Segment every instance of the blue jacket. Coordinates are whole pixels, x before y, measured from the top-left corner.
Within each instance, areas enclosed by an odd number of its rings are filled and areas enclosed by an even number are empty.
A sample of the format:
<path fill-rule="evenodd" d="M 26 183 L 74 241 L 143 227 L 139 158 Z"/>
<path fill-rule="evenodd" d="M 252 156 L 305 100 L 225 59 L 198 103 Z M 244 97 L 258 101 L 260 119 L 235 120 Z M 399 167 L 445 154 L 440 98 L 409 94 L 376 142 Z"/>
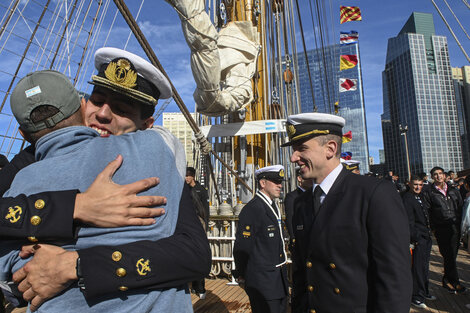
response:
<path fill-rule="evenodd" d="M 163 216 L 156 218 L 156 223 L 150 226 L 134 226 L 118 228 L 105 228 L 81 227 L 77 240 L 63 245 L 64 249 L 77 250 L 99 245 L 117 245 L 144 239 L 157 240 L 171 235 L 174 231 L 178 214 L 179 203 L 184 184 L 185 159 L 184 151 L 178 141 L 164 129 L 160 128 L 101 139 L 96 131 L 85 127 L 68 127 L 51 133 L 41 138 L 36 145 L 36 159 L 39 161 L 21 170 L 16 176 L 6 196 L 15 196 L 21 193 L 30 194 L 51 190 L 79 189 L 84 192 L 102 169 L 120 153 L 124 159 L 123 164 L 113 177 L 113 181 L 119 184 L 127 184 L 146 177 L 155 176 L 160 177 L 160 184 L 141 194 L 167 196 L 168 204 L 165 208 L 166 212 Z M 39 312 L 192 312 L 191 300 L 185 286 L 175 289 L 149 291 L 145 289 L 119 293 L 87 302 L 75 283 L 74 284 L 62 294 L 47 301 L 40 307 Z M 13 244 L 17 250 L 25 242 L 11 241 L 9 247 L 4 243 L 1 248 L 0 260 L 1 278 L 5 279 L 29 260 L 18 259 L 18 251 L 11 250 Z M 151 275 L 152 264 L 148 264 L 147 273 Z M 137 267 L 126 270 L 136 271 Z"/>

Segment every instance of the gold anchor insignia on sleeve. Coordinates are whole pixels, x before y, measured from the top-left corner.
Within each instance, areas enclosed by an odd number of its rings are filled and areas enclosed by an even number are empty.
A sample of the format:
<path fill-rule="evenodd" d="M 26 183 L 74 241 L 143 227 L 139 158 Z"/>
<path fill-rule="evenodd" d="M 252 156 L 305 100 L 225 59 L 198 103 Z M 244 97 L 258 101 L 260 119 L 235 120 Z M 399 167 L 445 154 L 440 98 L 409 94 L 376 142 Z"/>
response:
<path fill-rule="evenodd" d="M 19 206 L 15 206 L 16 211 L 11 207 L 10 206 L 8 210 L 9 212 L 5 217 L 5 219 L 9 220 L 11 224 L 12 223 L 15 223 L 20 220 L 22 212 L 22 208 Z"/>
<path fill-rule="evenodd" d="M 138 274 L 142 276 L 148 275 L 146 274 L 151 271 L 151 269 L 149 265 L 149 261 L 148 259 L 144 261 L 144 259 L 142 258 L 140 259 L 139 259 L 136 265 Z"/>

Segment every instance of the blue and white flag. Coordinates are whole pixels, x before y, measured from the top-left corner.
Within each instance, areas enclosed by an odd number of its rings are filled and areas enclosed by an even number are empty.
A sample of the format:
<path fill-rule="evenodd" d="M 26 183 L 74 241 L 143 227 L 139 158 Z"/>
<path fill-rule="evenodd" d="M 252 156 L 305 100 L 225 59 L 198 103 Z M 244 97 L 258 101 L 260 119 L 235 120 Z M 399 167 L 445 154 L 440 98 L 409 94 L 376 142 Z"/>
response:
<path fill-rule="evenodd" d="M 351 31 L 349 32 L 340 32 L 340 44 L 342 45 L 346 45 L 353 44 L 358 42 L 358 32 L 356 31 Z"/>

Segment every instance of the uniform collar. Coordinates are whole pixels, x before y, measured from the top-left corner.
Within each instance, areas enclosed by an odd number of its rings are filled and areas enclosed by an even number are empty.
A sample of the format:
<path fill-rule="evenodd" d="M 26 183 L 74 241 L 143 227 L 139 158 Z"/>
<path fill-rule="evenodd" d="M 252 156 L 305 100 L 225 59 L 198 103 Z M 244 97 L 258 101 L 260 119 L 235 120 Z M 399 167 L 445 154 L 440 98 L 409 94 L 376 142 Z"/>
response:
<path fill-rule="evenodd" d="M 311 190 L 315 190 L 316 186 L 320 186 L 325 195 L 328 194 L 329 191 L 333 185 L 343 168 L 343 166 L 340 162 L 337 167 L 333 169 L 323 181 L 319 184 L 314 184 L 313 189 Z"/>
<path fill-rule="evenodd" d="M 269 205 L 272 205 L 272 201 L 273 202 L 271 198 L 262 192 L 263 191 L 258 190 L 257 193 L 257 195 L 269 203 Z"/>

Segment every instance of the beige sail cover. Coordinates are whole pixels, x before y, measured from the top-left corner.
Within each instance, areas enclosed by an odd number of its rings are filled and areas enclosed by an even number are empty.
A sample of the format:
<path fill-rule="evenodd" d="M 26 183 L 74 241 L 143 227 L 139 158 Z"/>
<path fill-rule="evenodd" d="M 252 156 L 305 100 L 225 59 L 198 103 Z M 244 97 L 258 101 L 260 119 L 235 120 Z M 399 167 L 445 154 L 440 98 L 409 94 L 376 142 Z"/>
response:
<path fill-rule="evenodd" d="M 197 87 L 193 95 L 199 113 L 210 116 L 218 116 L 237 111 L 249 104 L 253 98 L 253 92 L 251 80 L 256 71 L 256 61 L 260 51 L 259 38 L 256 28 L 252 26 L 252 22 L 230 22 L 218 33 L 205 10 L 204 0 L 166 0 L 178 13 L 181 19 L 183 32 L 191 51 L 191 67 Z"/>

